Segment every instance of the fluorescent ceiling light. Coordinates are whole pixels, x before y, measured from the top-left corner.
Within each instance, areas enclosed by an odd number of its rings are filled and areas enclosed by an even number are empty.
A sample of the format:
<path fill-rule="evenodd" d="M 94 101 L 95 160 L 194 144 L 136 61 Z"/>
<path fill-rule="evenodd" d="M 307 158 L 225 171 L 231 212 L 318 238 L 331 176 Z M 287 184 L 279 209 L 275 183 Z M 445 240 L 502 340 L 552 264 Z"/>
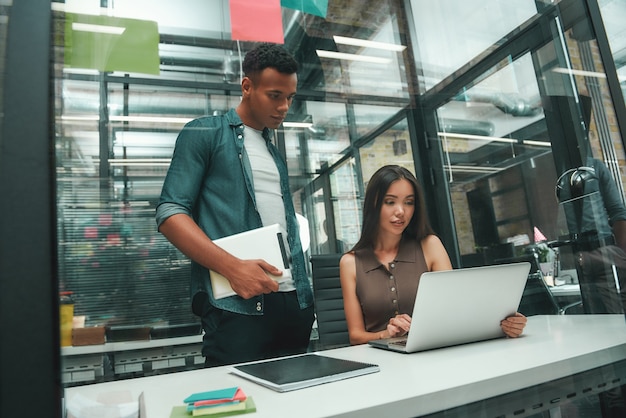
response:
<path fill-rule="evenodd" d="M 108 205 L 110 207 L 150 207 L 151 203 L 147 201 L 130 201 L 128 202 L 109 202 Z"/>
<path fill-rule="evenodd" d="M 460 165 L 446 165 L 443 167 L 447 170 L 451 170 L 456 172 L 477 173 L 494 173 L 499 172 L 504 170 L 503 168 L 497 167 L 476 166 Z"/>
<path fill-rule="evenodd" d="M 109 118 L 109 122 L 132 122 L 161 123 L 184 124 L 192 120 L 192 118 L 174 117 L 148 116 L 116 116 L 114 115 Z M 65 115 L 60 118 L 65 122 L 76 121 L 99 121 L 99 116 L 95 115 L 81 116 L 73 116 Z M 283 122 L 283 128 L 309 128 L 313 126 L 313 123 L 309 122 Z"/>
<path fill-rule="evenodd" d="M 577 76 L 591 77 L 603 79 L 606 79 L 606 75 L 605 73 L 580 70 L 570 69 L 558 67 L 551 70 L 556 73 L 567 74 Z M 621 76 L 618 73 L 618 78 L 620 82 L 626 81 L 626 78 Z"/>
<path fill-rule="evenodd" d="M 76 31 L 92 32 L 119 35 L 123 34 L 126 28 L 125 27 L 121 27 L 105 25 L 90 24 L 74 22 L 72 24 L 72 29 Z"/>
<path fill-rule="evenodd" d="M 65 67 L 62 71 L 67 74 L 72 74 L 93 75 L 98 75 L 100 71 L 93 69 L 73 68 L 69 67 Z"/>
<path fill-rule="evenodd" d="M 349 37 L 337 36 L 333 36 L 335 43 L 340 44 L 358 46 L 399 52 L 404 50 L 407 46 L 388 43 L 380 42 L 358 39 Z"/>
<path fill-rule="evenodd" d="M 71 121 L 82 122 L 86 122 L 99 121 L 99 116 L 95 115 L 81 116 L 75 116 L 63 115 L 62 117 L 61 115 L 61 120 L 65 122 Z"/>
<path fill-rule="evenodd" d="M 558 67 L 559 68 L 555 68 L 551 71 L 558 73 L 580 76 L 600 78 L 606 78 L 606 74 L 598 72 L 593 72 L 580 70 L 570 69 Z"/>
<path fill-rule="evenodd" d="M 391 62 L 391 60 L 387 58 L 383 58 L 363 55 L 352 54 L 335 52 L 331 51 L 321 50 L 316 50 L 316 52 L 319 57 L 328 58 L 348 60 L 365 62 L 383 64 L 387 64 Z"/>
<path fill-rule="evenodd" d="M 109 159 L 108 162 L 112 167 L 117 166 L 128 166 L 126 167 L 135 166 L 167 166 L 171 164 L 171 159 L 160 159 L 157 158 L 153 159 Z"/>
<path fill-rule="evenodd" d="M 520 143 L 524 145 L 531 145 L 538 146 L 551 147 L 551 143 L 547 142 L 531 140 L 521 140 L 510 138 L 505 138 L 489 136 L 476 135 L 456 133 L 438 132 L 437 133 L 440 137 L 451 138 L 455 138 L 471 140 L 477 140 L 491 142 L 516 143 Z"/>
<path fill-rule="evenodd" d="M 523 144 L 526 145 L 530 145 L 547 147 L 551 147 L 551 143 L 542 141 L 527 140 L 523 140 Z"/>
<path fill-rule="evenodd" d="M 110 116 L 109 120 L 113 122 L 137 122 L 160 123 L 174 123 L 185 124 L 193 119 L 192 118 L 172 117 L 148 116 Z"/>
<path fill-rule="evenodd" d="M 160 123 L 174 123 L 185 124 L 193 119 L 192 118 L 172 117 L 150 116 L 110 116 L 109 121 L 112 122 L 137 122 Z M 99 121 L 100 119 L 98 115 L 76 116 L 64 115 L 60 118 L 65 122 L 74 121 Z"/>
<path fill-rule="evenodd" d="M 488 136 L 476 135 L 456 133 L 437 132 L 438 135 L 444 137 L 449 137 L 463 139 L 474 140 L 478 140 L 491 142 L 493 141 L 497 142 L 514 143 L 518 143 L 519 141 L 515 139 L 508 138 L 504 138 Z"/>
<path fill-rule="evenodd" d="M 283 127 L 288 128 L 308 128 L 314 125 L 312 124 L 314 123 L 306 122 L 283 122 Z"/>

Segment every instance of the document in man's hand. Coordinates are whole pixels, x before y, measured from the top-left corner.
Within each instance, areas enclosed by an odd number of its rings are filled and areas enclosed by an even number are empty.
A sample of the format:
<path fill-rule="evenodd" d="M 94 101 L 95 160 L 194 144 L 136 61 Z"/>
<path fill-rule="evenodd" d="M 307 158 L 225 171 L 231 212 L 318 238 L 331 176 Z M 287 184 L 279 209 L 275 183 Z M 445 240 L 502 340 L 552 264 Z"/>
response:
<path fill-rule="evenodd" d="M 308 353 L 296 356 L 256 362 L 235 366 L 230 369 L 232 373 L 272 389 L 279 392 L 285 392 L 363 375 L 380 371 L 378 365 Z"/>
<path fill-rule="evenodd" d="M 271 225 L 247 231 L 237 234 L 214 240 L 214 243 L 226 251 L 241 259 L 262 259 L 283 271 L 282 276 L 269 276 L 279 282 L 286 280 L 291 278 L 287 253 L 283 239 L 282 233 L 278 224 Z M 227 278 L 214 271 L 210 271 L 213 294 L 216 299 L 232 296 L 236 294 L 233 290 Z"/>

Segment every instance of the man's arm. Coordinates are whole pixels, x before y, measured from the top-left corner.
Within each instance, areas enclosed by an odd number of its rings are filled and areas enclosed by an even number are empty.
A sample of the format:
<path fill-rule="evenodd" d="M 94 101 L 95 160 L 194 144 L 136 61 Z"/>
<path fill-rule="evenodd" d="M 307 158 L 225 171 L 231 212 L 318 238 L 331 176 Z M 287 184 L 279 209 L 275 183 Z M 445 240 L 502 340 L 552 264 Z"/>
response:
<path fill-rule="evenodd" d="M 616 245 L 620 247 L 626 253 L 626 220 L 618 220 L 613 222 L 613 226 L 612 227 L 614 236 L 616 241 Z"/>
<path fill-rule="evenodd" d="M 269 277 L 265 272 L 277 276 L 281 275 L 282 271 L 262 260 L 242 260 L 223 250 L 212 241 L 188 215 L 179 213 L 171 216 L 161 223 L 159 230 L 165 237 L 185 255 L 206 268 L 217 272 L 229 279 L 232 288 L 238 295 L 246 299 L 262 294 L 278 291 L 278 283 Z"/>
<path fill-rule="evenodd" d="M 593 166 L 600 183 L 600 190 L 605 208 L 608 214 L 616 244 L 626 252 L 626 208 L 623 203 L 621 195 L 614 180 L 605 164 L 602 161 L 595 159 Z"/>

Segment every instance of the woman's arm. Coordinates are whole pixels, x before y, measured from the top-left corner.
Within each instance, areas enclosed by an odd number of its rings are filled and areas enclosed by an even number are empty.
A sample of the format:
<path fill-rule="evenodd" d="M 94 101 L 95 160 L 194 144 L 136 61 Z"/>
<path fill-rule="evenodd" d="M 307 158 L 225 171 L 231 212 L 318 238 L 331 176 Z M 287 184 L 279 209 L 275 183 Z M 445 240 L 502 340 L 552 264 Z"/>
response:
<path fill-rule="evenodd" d="M 354 345 L 366 343 L 371 340 L 383 338 L 387 338 L 391 335 L 386 331 L 378 332 L 367 332 L 365 329 L 362 310 L 356 292 L 356 265 L 354 252 L 344 254 L 340 261 L 340 279 L 344 304 L 344 310 L 348 327 L 350 343 Z"/>
<path fill-rule="evenodd" d="M 430 271 L 451 270 L 452 268 L 451 262 L 448 254 L 440 239 L 435 235 L 429 235 L 423 239 L 422 238 L 421 245 L 422 249 L 429 272 Z"/>

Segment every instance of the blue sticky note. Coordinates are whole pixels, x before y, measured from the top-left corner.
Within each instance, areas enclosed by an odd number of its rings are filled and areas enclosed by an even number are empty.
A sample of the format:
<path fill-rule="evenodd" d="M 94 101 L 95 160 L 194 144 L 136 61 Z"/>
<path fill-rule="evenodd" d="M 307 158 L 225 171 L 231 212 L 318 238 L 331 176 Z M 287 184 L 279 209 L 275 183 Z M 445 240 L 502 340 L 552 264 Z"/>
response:
<path fill-rule="evenodd" d="M 195 393 L 186 398 L 183 402 L 187 403 L 191 403 L 204 400 L 229 399 L 231 399 L 235 397 L 238 387 L 232 387 L 230 388 L 221 389 L 205 392 Z"/>

